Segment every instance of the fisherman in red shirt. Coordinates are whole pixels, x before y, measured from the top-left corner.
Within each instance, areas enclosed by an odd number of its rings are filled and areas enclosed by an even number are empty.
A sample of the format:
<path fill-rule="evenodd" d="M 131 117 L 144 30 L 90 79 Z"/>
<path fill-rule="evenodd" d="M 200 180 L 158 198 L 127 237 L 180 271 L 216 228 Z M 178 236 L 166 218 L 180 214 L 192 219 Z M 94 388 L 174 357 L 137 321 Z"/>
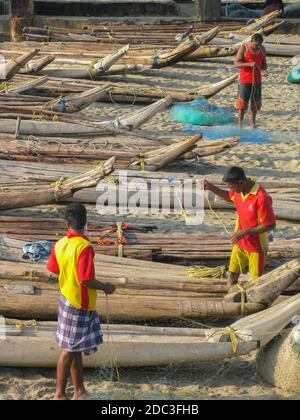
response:
<path fill-rule="evenodd" d="M 263 36 L 260 34 L 254 34 L 251 39 L 250 43 L 241 46 L 235 58 L 235 67 L 240 68 L 240 74 L 239 93 L 237 101 L 237 108 L 239 112 L 239 124 L 242 129 L 244 117 L 250 101 L 249 121 L 251 128 L 256 128 L 256 120 L 257 112 L 261 109 L 262 103 L 262 76 L 267 76 L 268 74 L 265 48 L 263 46 Z"/>
<path fill-rule="evenodd" d="M 56 243 L 53 248 L 47 266 L 50 272 L 58 275 L 60 291 L 58 318 L 58 325 L 56 335 L 56 341 L 62 352 L 57 364 L 57 385 L 54 400 L 67 400 L 66 387 L 70 375 L 74 386 L 74 394 L 73 399 L 82 399 L 86 393 L 83 380 L 83 353 L 88 356 L 97 351 L 97 347 L 103 343 L 103 337 L 99 317 L 96 311 L 97 290 L 101 290 L 107 295 L 115 293 L 115 287 L 109 283 L 103 283 L 95 279 L 94 251 L 90 242 L 84 233 L 87 221 L 87 214 L 85 206 L 80 203 L 73 203 L 66 208 L 65 216 L 67 235 Z"/>
<path fill-rule="evenodd" d="M 237 211 L 238 215 L 235 231 L 231 238 L 233 248 L 229 268 L 229 273 L 228 286 L 229 290 L 237 284 L 241 273 L 248 265 L 251 280 L 260 277 L 263 273 L 265 261 L 268 250 L 268 233 L 276 228 L 276 221 L 272 206 L 272 199 L 265 189 L 252 179 L 246 177 L 244 170 L 238 167 L 231 167 L 222 180 L 229 186 L 229 191 L 225 191 L 205 180 L 204 186 L 205 190 L 211 191 L 226 201 L 234 203 Z"/>

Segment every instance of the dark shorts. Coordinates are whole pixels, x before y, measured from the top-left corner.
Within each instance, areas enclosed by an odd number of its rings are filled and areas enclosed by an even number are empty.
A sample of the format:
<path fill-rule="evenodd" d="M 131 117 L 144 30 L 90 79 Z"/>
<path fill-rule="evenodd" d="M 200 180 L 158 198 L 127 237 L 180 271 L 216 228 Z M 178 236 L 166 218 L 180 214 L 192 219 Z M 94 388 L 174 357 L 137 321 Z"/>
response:
<path fill-rule="evenodd" d="M 248 107 L 250 100 L 253 101 L 256 105 L 257 110 L 260 110 L 262 105 L 262 87 L 261 83 L 255 83 L 254 85 L 250 83 L 240 83 L 239 86 L 238 96 L 237 103 L 237 109 L 240 110 L 246 110 Z"/>

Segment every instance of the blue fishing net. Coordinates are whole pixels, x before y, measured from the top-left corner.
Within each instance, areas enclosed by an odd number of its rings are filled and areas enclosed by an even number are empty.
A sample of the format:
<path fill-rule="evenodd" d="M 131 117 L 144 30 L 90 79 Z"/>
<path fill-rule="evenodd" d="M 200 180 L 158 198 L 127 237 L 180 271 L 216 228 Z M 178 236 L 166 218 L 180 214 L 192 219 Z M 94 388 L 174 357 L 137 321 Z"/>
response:
<path fill-rule="evenodd" d="M 242 142 L 247 142 L 259 144 L 263 144 L 276 139 L 275 138 L 274 134 L 260 129 L 240 129 L 237 125 L 232 125 L 209 127 L 188 125 L 184 127 L 184 130 L 191 134 L 202 134 L 205 138 L 214 140 L 215 139 L 235 137 L 240 137 Z"/>
<path fill-rule="evenodd" d="M 297 66 L 296 66 L 288 76 L 288 81 L 291 83 L 300 84 L 300 64 Z"/>
<path fill-rule="evenodd" d="M 261 17 L 263 11 L 259 10 L 255 9 L 255 10 L 239 4 L 227 4 L 226 6 L 222 6 L 221 9 L 221 14 L 224 16 L 242 18 L 257 18 Z"/>
<path fill-rule="evenodd" d="M 208 103 L 207 101 L 201 98 L 200 98 L 188 103 L 178 103 L 174 105 L 171 109 L 171 116 L 174 121 L 182 123 L 194 124 L 198 125 L 211 126 L 228 124 L 233 122 L 233 117 L 230 111 L 216 106 Z"/>
<path fill-rule="evenodd" d="M 284 9 L 284 17 L 287 18 L 300 18 L 300 4 L 298 3 L 293 3 L 295 4 L 290 4 L 285 6 Z"/>

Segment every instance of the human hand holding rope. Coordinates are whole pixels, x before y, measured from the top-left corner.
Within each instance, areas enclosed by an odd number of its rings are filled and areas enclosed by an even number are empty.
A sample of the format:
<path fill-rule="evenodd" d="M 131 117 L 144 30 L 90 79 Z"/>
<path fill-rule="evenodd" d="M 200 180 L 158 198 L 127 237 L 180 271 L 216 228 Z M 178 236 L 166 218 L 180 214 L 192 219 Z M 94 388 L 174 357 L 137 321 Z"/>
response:
<path fill-rule="evenodd" d="M 233 244 L 234 245 L 238 244 L 239 241 L 245 237 L 248 233 L 247 229 L 240 229 L 233 234 L 230 239 Z"/>

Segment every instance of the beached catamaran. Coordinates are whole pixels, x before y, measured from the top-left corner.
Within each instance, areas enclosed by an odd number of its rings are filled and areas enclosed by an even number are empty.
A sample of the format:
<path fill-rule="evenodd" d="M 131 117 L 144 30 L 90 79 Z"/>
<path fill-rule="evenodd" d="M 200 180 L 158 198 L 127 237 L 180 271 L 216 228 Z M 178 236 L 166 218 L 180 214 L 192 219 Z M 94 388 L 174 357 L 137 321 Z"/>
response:
<path fill-rule="evenodd" d="M 103 325 L 104 343 L 95 355 L 84 358 L 84 367 L 100 367 L 153 366 L 223 360 L 228 358 L 247 354 L 266 345 L 283 330 L 300 311 L 300 303 L 299 294 L 284 302 L 257 314 L 245 318 L 226 328 L 217 329 L 185 328 L 147 327 L 132 325 Z M 0 341 L 0 366 L 45 367 L 55 367 L 60 353 L 55 341 L 56 324 L 49 322 L 20 321 L 7 319 L 6 326 L 0 327 L 0 334 L 6 334 L 6 338 Z"/>

